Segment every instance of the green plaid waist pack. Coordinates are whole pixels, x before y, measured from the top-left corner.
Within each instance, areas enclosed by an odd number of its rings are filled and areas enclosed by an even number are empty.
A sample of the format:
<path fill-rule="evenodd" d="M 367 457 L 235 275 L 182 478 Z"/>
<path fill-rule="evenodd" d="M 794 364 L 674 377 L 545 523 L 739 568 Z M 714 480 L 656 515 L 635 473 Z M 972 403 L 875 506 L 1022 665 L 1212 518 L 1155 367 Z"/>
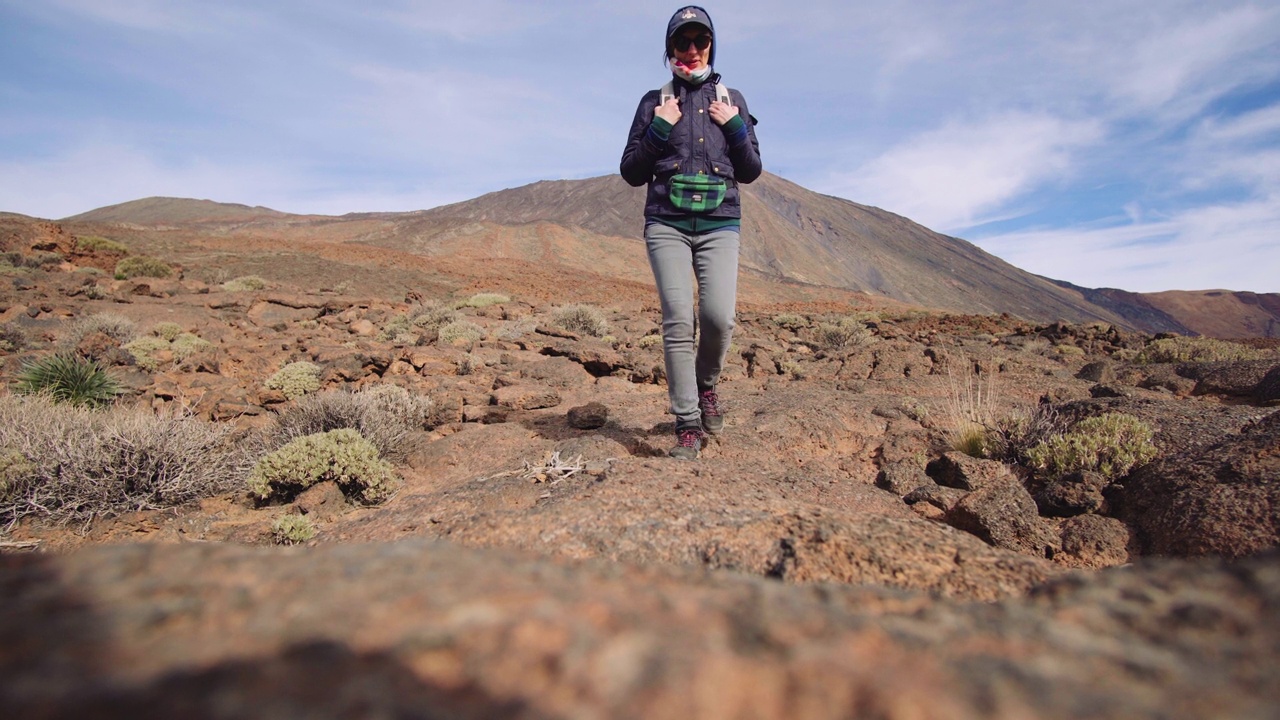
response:
<path fill-rule="evenodd" d="M 683 211 L 699 213 L 712 211 L 719 207 L 725 198 L 727 185 L 724 179 L 704 174 L 682 174 L 672 176 L 669 182 L 669 198 L 675 207 Z"/>

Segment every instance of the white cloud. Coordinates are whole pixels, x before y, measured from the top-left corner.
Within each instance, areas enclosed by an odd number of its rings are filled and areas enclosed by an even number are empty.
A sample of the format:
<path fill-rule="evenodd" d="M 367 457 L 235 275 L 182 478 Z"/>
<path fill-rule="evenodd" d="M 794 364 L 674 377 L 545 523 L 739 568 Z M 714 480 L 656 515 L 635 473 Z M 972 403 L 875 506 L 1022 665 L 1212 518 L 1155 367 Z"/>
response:
<path fill-rule="evenodd" d="M 264 206 L 287 212 L 327 214 L 388 210 L 415 210 L 464 199 L 472 195 L 465 192 L 441 192 L 433 188 L 398 187 L 387 184 L 355 192 L 347 186 L 325 187 L 326 179 L 309 168 L 254 162 L 243 158 L 211 160 L 203 157 L 176 163 L 163 163 L 141 150 L 105 139 L 95 144 L 84 144 L 55 156 L 34 161 L 0 161 L 0 198 L 4 198 L 1 210 L 54 220 L 108 205 L 153 196 L 177 196 Z"/>
<path fill-rule="evenodd" d="M 1221 289 L 1276 293 L 1276 272 L 1280 262 L 1280 196 L 1239 203 L 1207 206 L 1182 211 L 1163 221 L 1130 223 L 1111 227 L 1023 231 L 992 236 L 976 241 L 979 246 L 1024 270 L 1088 287 L 1113 287 L 1142 292 Z"/>
<path fill-rule="evenodd" d="M 829 183 L 837 194 L 881 207 L 943 232 L 955 231 L 990 221 L 1002 208 L 1041 184 L 1063 177 L 1071 171 L 1074 152 L 1101 139 L 1102 130 L 1096 122 L 1066 120 L 1042 114 L 1010 113 L 972 123 L 950 122 L 942 127 L 908 139 L 851 172 L 838 175 Z"/>
<path fill-rule="evenodd" d="M 1172 103 L 1183 104 L 1193 111 L 1241 83 L 1256 79 L 1255 68 L 1247 59 L 1253 53 L 1276 43 L 1272 34 L 1277 13 L 1276 8 L 1262 9 L 1250 4 L 1238 7 L 1213 12 L 1212 16 L 1188 17 L 1181 24 L 1147 35 L 1133 48 L 1116 47 L 1124 52 L 1113 55 L 1110 60 L 1114 70 L 1112 92 L 1119 97 L 1142 108 L 1153 108 Z M 1274 59 L 1262 61 L 1274 69 Z"/>

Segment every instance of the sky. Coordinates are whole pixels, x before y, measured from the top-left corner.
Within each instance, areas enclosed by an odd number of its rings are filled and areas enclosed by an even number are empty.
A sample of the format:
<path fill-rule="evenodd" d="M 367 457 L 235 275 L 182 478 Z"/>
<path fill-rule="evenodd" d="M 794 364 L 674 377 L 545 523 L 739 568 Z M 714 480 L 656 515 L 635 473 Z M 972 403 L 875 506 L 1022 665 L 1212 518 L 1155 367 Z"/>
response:
<path fill-rule="evenodd" d="M 1141 291 L 1224 289 L 1280 293 L 1280 2 L 1149 0 L 1062 2 L 931 0 L 855 2 L 743 0 L 704 3 L 716 26 L 718 72 L 750 103 L 766 169 L 815 191 L 886 209 L 944 233 L 965 239 L 1025 270 L 1079 285 Z M 321 214 L 423 209 L 541 180 L 583 178 L 615 173 L 639 96 L 667 81 L 662 42 L 667 20 L 679 4 L 632 0 L 467 0 L 364 0 L 0 0 L 0 210 L 53 219 L 147 196 L 191 197 Z"/>

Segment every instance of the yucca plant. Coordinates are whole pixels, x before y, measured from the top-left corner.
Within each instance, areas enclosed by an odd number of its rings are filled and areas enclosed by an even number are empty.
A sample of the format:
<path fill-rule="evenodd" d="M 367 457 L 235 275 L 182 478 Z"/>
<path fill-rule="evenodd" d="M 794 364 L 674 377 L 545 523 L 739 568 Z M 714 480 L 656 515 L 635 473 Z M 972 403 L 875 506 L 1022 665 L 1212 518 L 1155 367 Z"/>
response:
<path fill-rule="evenodd" d="M 58 354 L 25 363 L 19 374 L 16 390 L 22 394 L 48 394 L 53 400 L 77 406 L 98 407 L 111 403 L 122 391 L 119 382 L 95 362 L 70 354 Z"/>

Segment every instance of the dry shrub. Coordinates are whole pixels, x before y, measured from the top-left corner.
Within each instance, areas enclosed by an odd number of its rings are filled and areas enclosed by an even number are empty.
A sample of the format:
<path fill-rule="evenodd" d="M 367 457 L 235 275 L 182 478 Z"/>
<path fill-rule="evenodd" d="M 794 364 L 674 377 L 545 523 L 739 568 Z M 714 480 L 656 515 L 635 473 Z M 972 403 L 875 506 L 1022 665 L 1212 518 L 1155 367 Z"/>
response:
<path fill-rule="evenodd" d="M 100 333 L 110 338 L 120 345 L 125 345 L 134 339 L 136 335 L 136 324 L 128 318 L 114 313 L 97 313 L 77 319 L 70 327 L 65 343 L 69 348 L 75 348 L 87 337 L 94 334 Z"/>
<path fill-rule="evenodd" d="M 303 398 L 282 414 L 264 442 L 267 449 L 275 449 L 297 438 L 338 429 L 354 429 L 375 445 L 382 455 L 389 458 L 400 458 L 405 451 L 404 441 L 413 432 L 426 427 L 435 403 L 428 397 L 413 394 L 398 386 L 381 384 L 355 392 L 340 390 L 327 391 Z"/>
<path fill-rule="evenodd" d="M 178 506 L 240 487 L 248 470 L 248 457 L 233 443 L 235 428 L 181 415 L 157 416 L 145 410 L 117 409 L 98 411 L 56 404 L 45 397 L 0 397 L 0 521 L 11 523 L 25 516 L 38 515 L 57 522 L 85 522 L 126 512 Z"/>
<path fill-rule="evenodd" d="M 571 332 L 596 337 L 602 337 L 609 332 L 610 326 L 603 312 L 599 309 L 589 305 L 581 304 L 571 304 L 558 308 L 552 312 L 551 324 Z"/>
<path fill-rule="evenodd" d="M 0 324 L 0 352 L 12 353 L 24 349 L 28 343 L 28 339 L 25 331 L 15 323 L 9 322 Z"/>
<path fill-rule="evenodd" d="M 844 316 L 830 322 L 820 322 L 814 332 L 816 342 L 819 347 L 826 350 L 839 350 L 854 349 L 868 345 L 874 341 L 874 334 L 860 317 L 850 316 Z"/>
<path fill-rule="evenodd" d="M 947 404 L 941 422 L 946 429 L 951 447 L 970 456 L 982 458 L 991 456 L 995 447 L 991 431 L 997 424 L 995 409 L 999 391 L 993 375 L 977 373 L 972 363 L 966 362 L 965 369 L 961 372 L 953 368 L 953 363 L 947 363 L 948 389 Z"/>

